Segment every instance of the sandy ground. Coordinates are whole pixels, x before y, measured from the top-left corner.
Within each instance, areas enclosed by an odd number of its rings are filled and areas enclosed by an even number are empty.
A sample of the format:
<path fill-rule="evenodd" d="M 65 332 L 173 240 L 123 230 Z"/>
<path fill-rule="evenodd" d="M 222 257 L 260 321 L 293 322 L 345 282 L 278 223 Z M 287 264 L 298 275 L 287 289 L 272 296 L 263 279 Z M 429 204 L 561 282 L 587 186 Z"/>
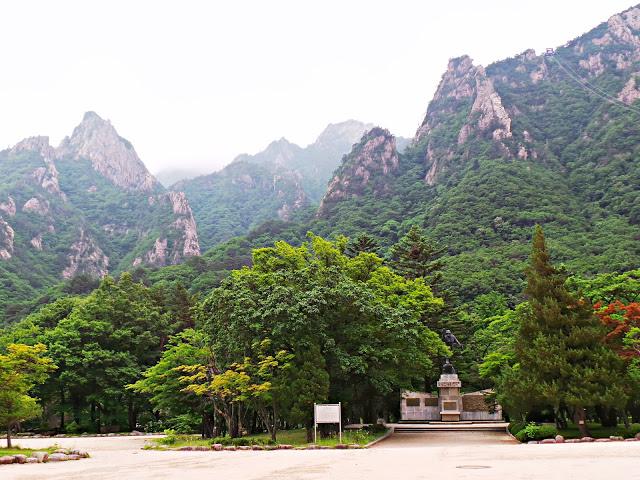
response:
<path fill-rule="evenodd" d="M 368 480 L 409 479 L 541 479 L 640 479 L 640 442 L 628 442 L 552 445 L 517 445 L 505 433 L 439 432 L 398 434 L 367 450 L 341 450 L 246 452 L 165 452 L 140 450 L 147 439 L 142 437 L 67 438 L 55 440 L 62 446 L 88 450 L 93 455 L 91 459 L 53 464 L 0 466 L 0 479 L 74 479 L 130 479 L 143 480 L 178 479 L 271 480 L 356 479 Z M 52 444 L 49 439 L 31 439 L 18 442 L 24 447 L 39 448 Z"/>

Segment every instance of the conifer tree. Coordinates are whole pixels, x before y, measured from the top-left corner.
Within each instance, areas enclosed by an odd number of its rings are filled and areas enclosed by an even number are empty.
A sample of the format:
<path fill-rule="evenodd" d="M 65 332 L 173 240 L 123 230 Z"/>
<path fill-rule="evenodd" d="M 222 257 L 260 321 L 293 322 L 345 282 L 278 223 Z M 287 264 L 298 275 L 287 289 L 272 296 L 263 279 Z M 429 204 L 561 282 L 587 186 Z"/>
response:
<path fill-rule="evenodd" d="M 441 276 L 440 270 L 442 269 L 443 263 L 441 257 L 445 250 L 445 247 L 440 247 L 424 235 L 423 230 L 414 225 L 410 229 L 406 235 L 395 245 L 391 248 L 391 264 L 396 272 L 408 279 L 424 278 L 432 287 L 437 284 Z"/>
<path fill-rule="evenodd" d="M 351 258 L 356 257 L 360 253 L 371 253 L 378 254 L 379 246 L 377 241 L 372 237 L 365 233 L 361 233 L 356 239 L 349 242 L 346 247 L 345 252 L 346 255 Z"/>
<path fill-rule="evenodd" d="M 515 346 L 517 364 L 507 383 L 513 397 L 537 407 L 552 406 L 556 414 L 566 408 L 571 412 L 582 435 L 589 436 L 586 421 L 586 409 L 600 405 L 614 406 L 623 405 L 625 401 L 625 392 L 621 381 L 623 377 L 620 360 L 603 342 L 605 331 L 593 312 L 592 306 L 588 300 L 574 298 L 565 287 L 566 275 L 551 264 L 542 227 L 536 226 L 530 263 L 527 272 L 527 285 L 525 292 L 531 306 L 530 314 L 523 316 Z"/>

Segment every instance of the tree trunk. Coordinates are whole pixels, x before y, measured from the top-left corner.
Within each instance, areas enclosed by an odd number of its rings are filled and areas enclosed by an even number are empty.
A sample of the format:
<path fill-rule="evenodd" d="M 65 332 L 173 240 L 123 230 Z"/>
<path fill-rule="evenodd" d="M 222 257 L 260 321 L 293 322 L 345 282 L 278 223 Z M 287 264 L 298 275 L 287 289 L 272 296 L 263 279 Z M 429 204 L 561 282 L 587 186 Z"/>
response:
<path fill-rule="evenodd" d="M 276 441 L 277 429 L 277 415 L 276 404 L 275 400 L 273 400 L 272 405 L 272 416 L 273 424 L 271 434 L 271 438 L 275 443 Z"/>
<path fill-rule="evenodd" d="M 232 403 L 231 408 L 231 413 L 229 417 L 229 430 L 231 438 L 237 438 L 239 435 L 237 410 L 235 404 Z"/>
<path fill-rule="evenodd" d="M 64 405 L 65 401 L 64 388 L 61 384 L 60 389 L 60 421 L 59 428 L 61 433 L 65 432 L 66 428 L 65 423 L 65 412 Z"/>
<path fill-rule="evenodd" d="M 6 438 L 7 448 L 12 448 L 11 437 L 11 424 L 8 424 L 7 427 L 7 433 Z"/>
<path fill-rule="evenodd" d="M 586 410 L 581 407 L 576 407 L 574 414 L 574 419 L 577 426 L 582 437 L 589 437 L 590 435 L 586 422 Z"/>
<path fill-rule="evenodd" d="M 596 412 L 600 420 L 601 425 L 604 427 L 616 427 L 618 424 L 617 412 L 614 408 L 603 406 L 596 406 Z"/>
<path fill-rule="evenodd" d="M 128 422 L 129 430 L 131 431 L 136 429 L 137 417 L 137 411 L 134 405 L 133 399 L 129 397 L 128 402 Z"/>

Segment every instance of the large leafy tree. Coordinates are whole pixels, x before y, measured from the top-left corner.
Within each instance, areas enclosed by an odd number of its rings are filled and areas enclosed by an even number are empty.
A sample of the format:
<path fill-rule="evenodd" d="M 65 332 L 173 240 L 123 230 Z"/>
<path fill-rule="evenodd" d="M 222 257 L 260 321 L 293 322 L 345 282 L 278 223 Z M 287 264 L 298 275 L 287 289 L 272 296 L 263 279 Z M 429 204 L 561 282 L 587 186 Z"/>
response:
<path fill-rule="evenodd" d="M 35 385 L 43 383 L 50 372 L 56 368 L 53 362 L 45 356 L 46 348 L 43 344 L 37 344 L 33 346 L 18 344 L 12 344 L 7 347 L 7 352 L 0 355 L 0 424 L 6 428 L 7 436 L 7 446 L 11 448 L 11 429 L 19 422 L 33 418 L 39 415 L 41 411 L 38 401 L 31 393 Z"/>
<path fill-rule="evenodd" d="M 221 372 L 244 357 L 257 358 L 255 346 L 268 339 L 273 352 L 284 350 L 293 354 L 291 374 L 294 379 L 276 400 L 276 404 L 291 405 L 285 397 L 305 397 L 283 415 L 301 419 L 303 410 L 311 417 L 309 391 L 318 392 L 315 401 L 338 399 L 345 403 L 349 416 L 375 417 L 381 398 L 402 387 L 408 387 L 431 371 L 433 357 L 446 351 L 438 336 L 423 325 L 422 319 L 425 313 L 437 311 L 444 303 L 436 298 L 422 279 L 405 279 L 382 265 L 382 260 L 373 253 L 361 253 L 351 259 L 345 255 L 341 239 L 336 244 L 310 234 L 310 241 L 297 248 L 281 241 L 273 247 L 254 250 L 253 267 L 236 271 L 205 299 L 198 313 L 198 320 L 212 340 L 212 347 Z M 318 371 L 324 363 L 326 375 Z M 328 393 L 326 389 L 326 376 L 330 379 Z M 291 391 L 298 384 L 300 391 Z M 323 360 L 311 361 L 312 356 Z"/>
<path fill-rule="evenodd" d="M 534 233 L 532 254 L 527 272 L 527 287 L 525 291 L 531 308 L 530 314 L 522 317 L 515 345 L 516 364 L 510 372 L 504 386 L 506 390 L 503 396 L 522 410 L 526 410 L 532 407 L 551 406 L 559 413 L 563 407 L 570 410 L 582 434 L 588 435 L 586 423 L 586 408 L 602 405 L 619 406 L 624 404 L 626 393 L 621 382 L 621 362 L 612 350 L 603 344 L 604 330 L 602 325 L 593 313 L 592 304 L 587 300 L 574 297 L 565 286 L 566 274 L 552 265 L 542 229 L 538 225 Z"/>

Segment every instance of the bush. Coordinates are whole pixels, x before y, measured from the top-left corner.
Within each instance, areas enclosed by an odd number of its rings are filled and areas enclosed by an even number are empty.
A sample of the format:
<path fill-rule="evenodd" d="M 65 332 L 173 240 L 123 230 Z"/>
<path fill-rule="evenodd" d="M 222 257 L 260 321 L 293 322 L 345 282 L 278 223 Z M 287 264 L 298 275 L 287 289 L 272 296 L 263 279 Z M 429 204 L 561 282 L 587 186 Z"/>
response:
<path fill-rule="evenodd" d="M 79 432 L 80 432 L 80 427 L 77 422 L 73 421 L 67 425 L 65 429 L 66 433 L 71 434 L 75 434 Z"/>
<path fill-rule="evenodd" d="M 376 434 L 380 434 L 386 432 L 387 428 L 382 424 L 374 424 L 366 426 L 362 429 L 369 433 Z"/>
<path fill-rule="evenodd" d="M 521 442 L 530 441 L 534 440 L 537 441 L 542 440 L 548 438 L 553 438 L 558 434 L 557 430 L 554 426 L 548 425 L 538 425 L 534 423 L 529 423 L 516 433 L 515 437 Z"/>
<path fill-rule="evenodd" d="M 231 446 L 229 445 L 238 446 L 263 445 L 272 445 L 276 443 L 270 439 L 264 438 L 251 438 L 243 437 L 233 438 L 226 436 L 222 437 L 216 437 L 211 440 L 211 444 L 221 444 L 225 446 Z"/>
<path fill-rule="evenodd" d="M 520 422 L 511 422 L 508 427 L 509 432 L 513 435 L 516 436 L 522 430 L 526 427 L 527 423 L 522 421 L 518 421 Z"/>
<path fill-rule="evenodd" d="M 368 438 L 368 432 L 363 429 L 360 429 L 350 432 L 350 436 L 353 443 L 361 444 L 365 444 L 367 442 Z"/>
<path fill-rule="evenodd" d="M 179 434 L 188 434 L 200 431 L 201 423 L 201 418 L 197 415 L 188 414 L 178 415 L 178 416 L 167 419 L 165 422 L 168 428 L 175 430 Z"/>
<path fill-rule="evenodd" d="M 155 433 L 163 431 L 167 428 L 165 424 L 162 420 L 155 420 L 155 419 L 147 422 L 143 424 L 143 428 L 144 432 L 149 433 Z"/>
<path fill-rule="evenodd" d="M 625 438 L 631 438 L 635 437 L 636 434 L 640 433 L 640 424 L 636 423 L 630 425 L 628 429 L 623 426 L 620 426 L 617 430 L 616 434 Z"/>
<path fill-rule="evenodd" d="M 172 445 L 176 443 L 178 439 L 177 434 L 176 436 L 176 431 L 171 429 L 167 429 L 163 432 L 166 436 L 157 440 L 158 443 L 164 445 Z"/>

